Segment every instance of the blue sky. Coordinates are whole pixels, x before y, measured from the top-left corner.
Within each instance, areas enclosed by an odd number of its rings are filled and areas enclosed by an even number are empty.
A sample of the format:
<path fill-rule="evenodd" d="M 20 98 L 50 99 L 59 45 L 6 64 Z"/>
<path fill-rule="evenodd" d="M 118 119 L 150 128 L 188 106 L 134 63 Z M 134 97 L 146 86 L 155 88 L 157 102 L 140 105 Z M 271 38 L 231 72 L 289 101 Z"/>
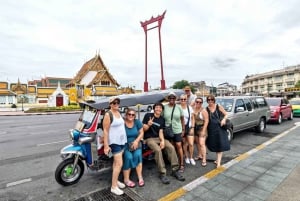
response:
<path fill-rule="evenodd" d="M 16 82 L 19 77 L 22 83 L 45 76 L 68 77 L 73 77 L 79 70 L 85 61 L 90 60 L 98 51 L 110 72 L 122 86 L 134 86 L 138 89 L 143 89 L 145 54 L 145 35 L 140 23 L 166 11 L 161 30 L 164 72 L 167 88 L 177 81 L 184 79 L 190 81 L 205 81 L 207 85 L 217 85 L 223 82 L 227 82 L 239 86 L 247 75 L 255 74 L 300 64 L 300 13 L 298 9 L 300 5 L 300 1 L 292 0 L 283 1 L 277 0 L 267 1 L 253 0 L 228 0 L 224 1 L 210 0 L 205 1 L 193 0 L 180 1 L 162 0 L 145 1 L 135 0 L 113 0 L 109 1 L 99 0 L 82 1 L 78 0 L 55 0 L 47 1 L 25 0 L 21 1 L 15 0 L 6 1 L 1 0 L 0 15 L 0 81 Z M 160 67 L 158 39 L 158 30 L 154 29 L 148 32 L 148 81 L 151 88 L 160 87 Z"/>

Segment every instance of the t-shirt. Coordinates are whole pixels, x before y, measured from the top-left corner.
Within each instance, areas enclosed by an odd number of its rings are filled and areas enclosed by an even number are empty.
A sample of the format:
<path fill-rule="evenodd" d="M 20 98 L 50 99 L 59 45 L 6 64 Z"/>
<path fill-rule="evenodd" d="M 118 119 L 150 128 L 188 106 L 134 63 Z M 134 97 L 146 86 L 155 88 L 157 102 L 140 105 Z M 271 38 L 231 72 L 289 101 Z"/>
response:
<path fill-rule="evenodd" d="M 175 103 L 175 107 L 173 115 L 172 122 L 171 121 L 171 116 L 173 108 L 174 107 L 170 107 L 168 104 L 164 106 L 163 116 L 165 120 L 165 123 L 167 126 L 172 124 L 172 128 L 174 133 L 177 134 L 182 133 L 182 129 L 181 118 L 182 117 L 184 116 L 183 111 L 180 105 L 176 105 Z"/>
<path fill-rule="evenodd" d="M 144 117 L 142 122 L 143 124 L 147 124 L 149 120 L 149 119 L 154 117 L 153 122 L 153 123 L 150 128 L 146 131 L 144 133 L 144 139 L 151 138 L 159 137 L 159 130 L 164 128 L 165 126 L 165 121 L 163 117 L 162 116 L 158 117 L 158 118 L 154 116 L 154 113 L 146 113 Z"/>
<path fill-rule="evenodd" d="M 187 101 L 189 105 L 194 101 L 196 101 L 194 100 L 198 97 L 196 95 L 191 93 L 191 94 Z"/>

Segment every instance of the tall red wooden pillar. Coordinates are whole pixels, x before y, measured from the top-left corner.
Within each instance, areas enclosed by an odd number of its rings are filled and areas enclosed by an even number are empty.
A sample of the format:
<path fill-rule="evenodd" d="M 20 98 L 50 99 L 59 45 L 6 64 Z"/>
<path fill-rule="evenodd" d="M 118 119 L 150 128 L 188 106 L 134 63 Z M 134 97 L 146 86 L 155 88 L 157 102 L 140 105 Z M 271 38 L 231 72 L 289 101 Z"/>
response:
<path fill-rule="evenodd" d="M 161 70 L 161 90 L 165 90 L 166 89 L 164 77 L 163 68 L 162 54 L 161 39 L 161 31 L 160 33 L 162 21 L 164 18 L 166 11 L 163 11 L 165 12 L 161 15 L 158 15 L 158 16 L 154 18 L 152 16 L 150 20 L 144 22 L 140 22 L 142 27 L 143 27 L 145 34 L 145 73 L 144 90 L 145 92 L 149 91 L 148 87 L 147 72 L 148 74 L 147 63 L 147 32 L 150 30 L 158 27 L 159 39 L 160 60 Z M 155 22 L 157 22 L 157 26 L 156 26 L 149 28 L 146 26 L 151 24 Z"/>

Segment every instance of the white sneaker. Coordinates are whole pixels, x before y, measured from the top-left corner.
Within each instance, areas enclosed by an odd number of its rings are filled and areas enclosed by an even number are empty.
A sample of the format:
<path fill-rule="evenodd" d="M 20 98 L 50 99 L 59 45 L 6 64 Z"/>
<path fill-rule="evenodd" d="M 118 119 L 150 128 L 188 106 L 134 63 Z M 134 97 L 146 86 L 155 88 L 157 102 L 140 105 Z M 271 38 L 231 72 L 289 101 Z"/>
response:
<path fill-rule="evenodd" d="M 189 159 L 191 164 L 194 165 L 196 165 L 196 163 L 194 159 L 192 158 Z"/>
<path fill-rule="evenodd" d="M 185 162 L 186 164 L 190 164 L 190 159 L 189 158 L 185 158 Z"/>
<path fill-rule="evenodd" d="M 122 190 L 117 187 L 115 188 L 111 188 L 111 193 L 115 194 L 116 195 L 120 195 L 124 194 L 123 190 Z"/>
<path fill-rule="evenodd" d="M 117 184 L 120 189 L 122 189 L 126 187 L 125 184 L 119 181 L 118 180 Z"/>

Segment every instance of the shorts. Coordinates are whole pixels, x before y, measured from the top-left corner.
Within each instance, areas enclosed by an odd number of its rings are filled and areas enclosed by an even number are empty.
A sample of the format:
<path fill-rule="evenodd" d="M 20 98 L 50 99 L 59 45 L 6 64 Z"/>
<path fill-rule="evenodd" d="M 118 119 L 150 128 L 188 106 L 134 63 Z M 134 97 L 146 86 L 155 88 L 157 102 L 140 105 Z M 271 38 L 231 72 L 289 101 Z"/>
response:
<path fill-rule="evenodd" d="M 180 134 L 174 134 L 174 137 L 172 138 L 173 142 L 182 142 L 182 138 L 181 134 L 183 133 L 178 133 Z"/>
<path fill-rule="evenodd" d="M 112 153 L 113 154 L 117 154 L 121 152 L 125 149 L 125 145 L 111 144 L 110 146 Z"/>
<path fill-rule="evenodd" d="M 204 125 L 195 125 L 194 132 L 194 133 L 195 136 L 199 136 L 199 134 L 203 126 Z"/>

